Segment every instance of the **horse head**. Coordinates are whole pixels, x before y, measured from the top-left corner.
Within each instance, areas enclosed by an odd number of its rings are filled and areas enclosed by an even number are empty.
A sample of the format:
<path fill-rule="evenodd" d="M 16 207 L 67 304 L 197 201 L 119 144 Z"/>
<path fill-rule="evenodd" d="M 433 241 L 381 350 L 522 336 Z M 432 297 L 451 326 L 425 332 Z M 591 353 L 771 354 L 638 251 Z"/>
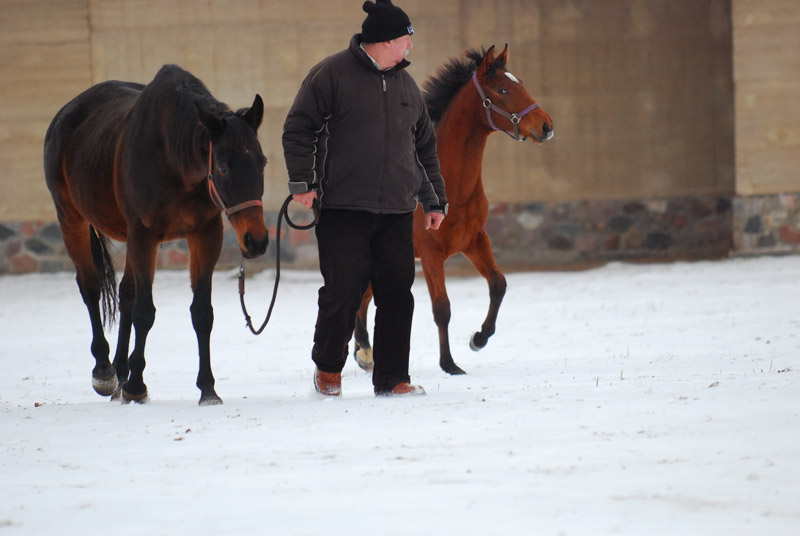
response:
<path fill-rule="evenodd" d="M 506 69 L 508 57 L 508 45 L 499 55 L 495 56 L 495 47 L 491 45 L 473 75 L 472 80 L 486 111 L 486 126 L 493 130 L 500 130 L 519 141 L 523 141 L 529 136 L 540 144 L 552 138 L 554 133 L 552 119 L 530 95 L 520 80 Z"/>
<path fill-rule="evenodd" d="M 220 115 L 206 109 L 200 103 L 196 104 L 198 116 L 210 139 L 208 154 L 209 162 L 207 182 L 210 197 L 220 210 L 225 213 L 236 233 L 238 243 L 244 258 L 255 258 L 265 253 L 268 243 L 268 233 L 264 224 L 262 200 L 264 188 L 264 168 L 267 162 L 257 137 L 257 130 L 262 122 L 264 107 L 261 97 L 256 95 L 252 106 L 235 112 L 225 112 Z"/>

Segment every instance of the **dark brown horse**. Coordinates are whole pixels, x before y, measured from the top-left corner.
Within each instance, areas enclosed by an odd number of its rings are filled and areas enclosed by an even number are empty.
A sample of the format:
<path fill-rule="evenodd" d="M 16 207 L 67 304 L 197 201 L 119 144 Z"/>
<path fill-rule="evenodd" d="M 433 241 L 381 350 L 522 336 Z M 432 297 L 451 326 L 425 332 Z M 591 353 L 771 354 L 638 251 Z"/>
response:
<path fill-rule="evenodd" d="M 93 335 L 91 350 L 96 362 L 92 375 L 95 391 L 104 396 L 121 395 L 125 401 L 145 402 L 148 395 L 143 378 L 146 339 L 156 316 L 151 292 L 159 243 L 185 237 L 190 250 L 190 274 L 193 299 L 190 309 L 199 349 L 199 372 L 197 378 L 201 405 L 222 403 L 214 388 L 209 346 L 213 320 L 211 300 L 212 274 L 221 251 L 223 232 L 221 211 L 227 213 L 245 258 L 264 254 L 269 239 L 262 215 L 263 171 L 266 161 L 256 135 L 263 116 L 263 102 L 257 94 L 251 108 L 235 112 L 213 98 L 201 81 L 175 65 L 165 65 L 148 86 L 114 80 L 94 85 L 61 108 L 48 128 L 44 145 L 44 172 L 53 198 L 67 251 L 76 267 L 78 287 L 89 312 Z M 114 320 L 117 306 L 116 276 L 106 245 L 106 236 L 127 243 L 125 270 L 119 286 L 119 333 L 113 365 L 109 362 L 109 345 L 103 333 L 103 322 Z M 132 325 L 135 330 L 134 351 L 128 356 Z"/>
<path fill-rule="evenodd" d="M 520 80 L 506 70 L 508 52 L 507 47 L 496 57 L 492 46 L 488 51 L 466 51 L 466 59 L 452 60 L 424 84 L 423 88 L 430 115 L 435 124 L 439 157 L 449 203 L 449 213 L 438 231 L 425 231 L 422 208 L 416 209 L 414 225 L 414 240 L 416 256 L 420 258 L 432 303 L 434 320 L 439 330 L 441 368 L 451 374 L 464 374 L 463 370 L 454 363 L 450 349 L 448 327 L 451 316 L 450 302 L 446 293 L 444 263 L 449 257 L 462 252 L 488 282 L 490 297 L 489 311 L 480 331 L 471 336 L 470 347 L 474 350 L 482 349 L 494 333 L 498 312 L 506 290 L 506 280 L 495 261 L 485 226 L 488 216 L 488 202 L 483 189 L 481 172 L 484 149 L 489 135 L 500 130 L 520 142 L 529 137 L 540 145 L 553 136 L 553 121 L 528 93 Z M 356 358 L 362 368 L 371 369 L 372 361 L 365 316 L 372 295 L 368 289 L 359 313 L 356 329 Z"/>

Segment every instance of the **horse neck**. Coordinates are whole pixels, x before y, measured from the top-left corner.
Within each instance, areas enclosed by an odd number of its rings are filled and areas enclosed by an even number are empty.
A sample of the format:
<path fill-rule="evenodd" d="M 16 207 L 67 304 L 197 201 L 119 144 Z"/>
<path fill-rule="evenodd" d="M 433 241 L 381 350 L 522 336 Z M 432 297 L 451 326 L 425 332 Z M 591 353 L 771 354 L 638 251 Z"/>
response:
<path fill-rule="evenodd" d="M 483 155 L 488 137 L 492 132 L 484 123 L 481 115 L 485 113 L 476 92 L 468 86 L 458 93 L 438 123 L 436 129 L 438 149 L 443 176 L 446 180 L 448 200 L 452 205 L 465 201 L 473 196 L 476 190 L 483 191 L 481 174 Z"/>

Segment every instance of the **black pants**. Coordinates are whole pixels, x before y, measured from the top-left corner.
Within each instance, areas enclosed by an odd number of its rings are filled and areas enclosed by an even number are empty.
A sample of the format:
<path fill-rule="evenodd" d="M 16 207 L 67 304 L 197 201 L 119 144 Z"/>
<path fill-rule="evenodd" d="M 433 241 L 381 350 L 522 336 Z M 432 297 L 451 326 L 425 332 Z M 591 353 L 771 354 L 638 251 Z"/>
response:
<path fill-rule="evenodd" d="M 413 212 L 402 214 L 376 214 L 360 211 L 323 209 L 315 231 L 318 244 L 320 269 L 325 285 L 319 289 L 318 310 L 312 358 L 320 370 L 334 373 L 341 372 L 347 360 L 349 343 L 355 326 L 356 316 L 364 293 L 371 282 L 376 307 L 373 346 L 373 384 L 376 392 L 387 392 L 399 383 L 410 381 L 408 372 L 411 328 L 414 305 L 411 289 L 415 275 L 413 239 Z"/>

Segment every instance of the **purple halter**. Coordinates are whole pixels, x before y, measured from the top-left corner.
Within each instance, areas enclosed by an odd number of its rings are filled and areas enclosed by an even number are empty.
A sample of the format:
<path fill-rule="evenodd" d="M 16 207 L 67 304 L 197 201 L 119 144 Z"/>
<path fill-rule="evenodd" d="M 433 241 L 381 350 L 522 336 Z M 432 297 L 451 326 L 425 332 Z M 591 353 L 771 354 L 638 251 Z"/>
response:
<path fill-rule="evenodd" d="M 488 121 L 491 128 L 496 131 L 502 131 L 517 141 L 525 141 L 528 136 L 519 137 L 519 124 L 522 118 L 530 112 L 541 107 L 538 103 L 532 104 L 523 110 L 517 113 L 509 113 L 495 105 L 486 96 L 478 81 L 477 72 L 473 72 L 472 79 L 482 101 L 483 106 L 486 111 Z M 514 135 L 505 130 L 499 128 L 493 123 L 491 112 L 493 111 L 509 119 L 514 126 Z"/>

